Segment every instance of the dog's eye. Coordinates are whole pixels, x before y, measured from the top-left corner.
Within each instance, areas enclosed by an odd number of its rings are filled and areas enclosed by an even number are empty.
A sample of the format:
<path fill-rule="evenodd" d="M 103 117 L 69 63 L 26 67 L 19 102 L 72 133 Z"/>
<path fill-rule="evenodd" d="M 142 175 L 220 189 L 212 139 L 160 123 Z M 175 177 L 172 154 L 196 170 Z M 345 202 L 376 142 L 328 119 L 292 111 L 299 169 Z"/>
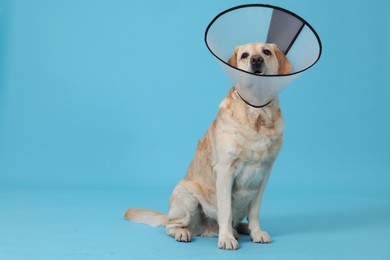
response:
<path fill-rule="evenodd" d="M 270 56 L 272 55 L 271 51 L 267 49 L 264 49 L 263 52 L 265 55 Z"/>
<path fill-rule="evenodd" d="M 241 55 L 241 59 L 245 59 L 250 55 L 246 52 L 245 52 Z"/>

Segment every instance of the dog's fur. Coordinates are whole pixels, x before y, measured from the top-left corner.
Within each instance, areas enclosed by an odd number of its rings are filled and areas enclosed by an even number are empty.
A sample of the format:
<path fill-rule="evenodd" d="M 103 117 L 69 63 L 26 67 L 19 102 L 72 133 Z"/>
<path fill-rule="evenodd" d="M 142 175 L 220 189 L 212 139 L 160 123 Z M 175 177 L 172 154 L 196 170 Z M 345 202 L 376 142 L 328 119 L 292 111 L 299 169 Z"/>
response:
<path fill-rule="evenodd" d="M 165 226 L 167 233 L 178 241 L 186 242 L 191 241 L 191 236 L 195 235 L 210 236 L 218 236 L 218 248 L 234 250 L 238 248 L 238 233 L 249 234 L 255 243 L 268 243 L 272 241 L 268 233 L 262 230 L 259 221 L 259 212 L 262 195 L 270 175 L 270 171 L 282 145 L 282 133 L 284 125 L 277 97 L 264 107 L 256 108 L 244 103 L 233 86 L 220 105 L 217 117 L 199 143 L 193 160 L 184 179 L 177 184 L 171 196 L 168 216 L 155 211 L 131 208 L 126 211 L 125 216 L 128 220 L 148 224 L 152 226 Z M 286 74 L 291 71 L 292 66 L 283 53 L 274 44 L 253 43 L 236 47 L 233 54 L 227 63 L 240 69 L 261 75 Z M 248 224 L 241 222 L 246 216 L 248 220 Z"/>

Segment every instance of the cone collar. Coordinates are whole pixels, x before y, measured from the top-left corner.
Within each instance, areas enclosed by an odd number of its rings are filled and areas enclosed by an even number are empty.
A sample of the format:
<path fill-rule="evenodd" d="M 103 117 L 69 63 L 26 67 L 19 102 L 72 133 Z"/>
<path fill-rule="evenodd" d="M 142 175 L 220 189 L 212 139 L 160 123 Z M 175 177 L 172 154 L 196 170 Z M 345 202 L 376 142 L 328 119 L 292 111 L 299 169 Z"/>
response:
<path fill-rule="evenodd" d="M 248 103 L 254 106 L 262 106 L 274 98 L 282 90 L 302 73 L 310 68 L 319 60 L 322 50 L 322 45 L 319 37 L 311 25 L 302 18 L 288 10 L 275 6 L 259 4 L 252 4 L 233 7 L 217 15 L 210 23 L 205 32 L 205 42 L 208 49 L 219 62 L 225 72 L 232 82 L 242 98 Z M 291 63 L 293 68 L 290 74 L 282 75 L 257 75 L 247 71 L 239 69 L 227 63 L 236 46 L 246 44 L 251 42 L 263 42 L 276 44 L 281 51 L 284 52 Z"/>

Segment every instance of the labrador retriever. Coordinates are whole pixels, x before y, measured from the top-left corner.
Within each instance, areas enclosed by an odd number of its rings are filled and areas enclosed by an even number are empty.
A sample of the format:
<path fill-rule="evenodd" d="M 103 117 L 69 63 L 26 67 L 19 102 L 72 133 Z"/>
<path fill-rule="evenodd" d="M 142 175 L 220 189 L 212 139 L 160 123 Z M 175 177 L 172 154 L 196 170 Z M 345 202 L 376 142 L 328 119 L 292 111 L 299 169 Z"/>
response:
<path fill-rule="evenodd" d="M 199 142 L 196 152 L 185 177 L 177 185 L 173 191 L 170 201 L 168 216 L 157 211 L 131 208 L 126 211 L 124 215 L 128 220 L 147 224 L 153 226 L 165 226 L 167 234 L 182 242 L 190 242 L 193 236 L 218 236 L 218 248 L 230 250 L 238 249 L 238 233 L 249 234 L 254 243 L 271 243 L 271 236 L 261 228 L 259 217 L 260 203 L 274 162 L 282 146 L 284 124 L 277 96 L 263 107 L 253 107 L 242 100 L 234 86 L 221 103 L 215 120 L 211 125 L 205 135 Z M 286 57 L 274 44 L 256 43 L 252 43 L 236 47 L 228 63 L 232 66 L 245 71 L 259 75 L 276 75 L 287 74 L 291 71 L 292 66 Z M 247 223 L 241 222 L 247 217 Z"/>

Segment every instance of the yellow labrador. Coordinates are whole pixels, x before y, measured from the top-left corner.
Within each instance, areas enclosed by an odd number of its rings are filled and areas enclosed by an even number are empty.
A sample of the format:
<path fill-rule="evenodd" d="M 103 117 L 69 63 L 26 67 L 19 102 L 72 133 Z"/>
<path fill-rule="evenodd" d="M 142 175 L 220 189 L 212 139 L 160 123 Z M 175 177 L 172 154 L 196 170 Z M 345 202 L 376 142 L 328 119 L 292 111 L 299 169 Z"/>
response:
<path fill-rule="evenodd" d="M 156 211 L 130 208 L 125 212 L 125 216 L 128 220 L 147 224 L 153 226 L 165 226 L 167 234 L 182 242 L 190 242 L 192 236 L 218 236 L 218 247 L 223 249 L 234 250 L 238 248 L 238 233 L 249 234 L 255 243 L 268 243 L 272 241 L 268 233 L 262 230 L 259 219 L 259 212 L 262 195 L 270 175 L 270 171 L 282 145 L 284 124 L 279 106 L 279 102 L 277 97 L 264 107 L 256 108 L 244 103 L 233 86 L 220 105 L 217 117 L 199 143 L 193 160 L 184 179 L 179 182 L 173 191 L 170 202 L 168 216 Z M 282 52 L 274 44 L 253 43 L 236 47 L 232 56 L 229 60 L 229 64 L 243 70 L 261 75 L 288 74 L 293 67 Z M 246 216 L 248 223 L 241 222 Z"/>

